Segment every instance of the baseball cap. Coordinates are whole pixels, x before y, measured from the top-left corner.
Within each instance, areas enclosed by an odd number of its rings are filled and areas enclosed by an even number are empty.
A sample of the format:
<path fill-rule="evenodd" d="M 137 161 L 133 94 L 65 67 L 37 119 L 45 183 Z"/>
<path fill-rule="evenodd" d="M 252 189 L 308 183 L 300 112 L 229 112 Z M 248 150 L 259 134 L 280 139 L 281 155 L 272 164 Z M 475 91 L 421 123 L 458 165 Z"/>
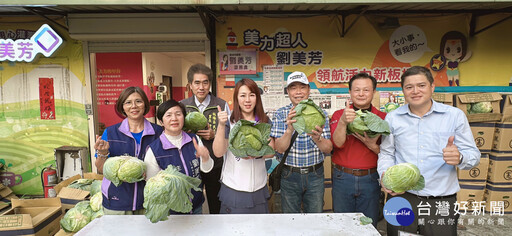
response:
<path fill-rule="evenodd" d="M 295 82 L 299 82 L 303 84 L 309 85 L 309 82 L 307 77 L 303 72 L 295 71 L 288 76 L 287 81 L 287 87 L 291 84 Z"/>

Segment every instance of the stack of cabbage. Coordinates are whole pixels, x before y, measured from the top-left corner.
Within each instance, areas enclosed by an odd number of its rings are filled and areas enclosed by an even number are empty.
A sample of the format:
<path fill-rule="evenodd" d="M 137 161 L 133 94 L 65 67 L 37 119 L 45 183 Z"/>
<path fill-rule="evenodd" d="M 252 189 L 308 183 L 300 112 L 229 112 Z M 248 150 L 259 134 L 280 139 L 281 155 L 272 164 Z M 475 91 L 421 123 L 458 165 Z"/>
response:
<path fill-rule="evenodd" d="M 470 114 L 487 113 L 491 113 L 493 109 L 492 106 L 491 102 L 479 102 L 475 103 L 471 103 L 467 104 L 467 113 Z"/>
<path fill-rule="evenodd" d="M 402 163 L 390 167 L 385 171 L 383 176 L 382 183 L 384 187 L 397 193 L 401 193 L 409 190 L 413 190 L 418 191 L 424 188 L 425 184 L 425 181 L 419 170 L 416 165 L 409 163 Z"/>
<path fill-rule="evenodd" d="M 152 177 L 148 180 L 144 189 L 144 201 L 143 205 L 146 210 L 145 215 L 153 223 L 166 220 L 170 210 L 177 212 L 187 213 L 191 211 L 193 206 L 191 200 L 193 197 L 191 190 L 200 191 L 202 190 L 198 187 L 201 183 L 200 179 L 191 177 L 179 172 L 175 166 L 169 165 L 166 170 L 161 170 L 158 174 Z"/>
<path fill-rule="evenodd" d="M 304 133 L 304 132 L 308 133 L 312 133 L 316 126 L 322 127 L 325 123 L 326 119 L 326 116 L 321 108 L 316 105 L 311 99 L 307 99 L 300 102 L 294 109 L 296 111 L 296 115 L 292 118 L 297 121 L 292 124 L 293 128 L 300 134 Z"/>
<path fill-rule="evenodd" d="M 389 135 L 390 131 L 388 123 L 380 118 L 380 117 L 371 112 L 359 110 L 356 113 L 356 117 L 353 122 L 349 123 L 347 126 L 347 134 L 357 133 L 364 136 L 364 132 L 370 137 L 374 137 L 378 135 Z"/>
<path fill-rule="evenodd" d="M 86 191 L 90 191 L 90 195 L 92 196 L 96 193 L 101 191 L 101 185 L 102 181 L 101 180 L 87 179 L 77 179 L 67 186 L 69 188 L 73 188 L 82 190 Z"/>
<path fill-rule="evenodd" d="M 77 232 L 94 219 L 100 217 L 104 215 L 102 204 L 102 193 L 100 192 L 94 195 L 89 201 L 83 201 L 78 203 L 66 213 L 60 222 L 61 228 L 68 232 Z"/>
<path fill-rule="evenodd" d="M 207 126 L 207 119 L 202 113 L 198 112 L 191 112 L 186 115 L 183 130 L 188 131 L 192 131 L 190 132 L 195 133 L 199 130 L 204 130 Z"/>
<path fill-rule="evenodd" d="M 133 183 L 138 182 L 144 179 L 143 176 L 146 170 L 146 166 L 145 163 L 137 158 L 129 156 L 120 156 L 116 157 L 112 157 L 108 158 L 104 164 L 103 169 L 103 173 L 105 178 L 111 181 L 115 186 L 119 186 L 123 182 Z"/>
<path fill-rule="evenodd" d="M 234 126 L 231 131 L 229 135 L 229 149 L 235 156 L 240 157 L 258 157 L 273 154 L 275 153 L 273 149 L 268 145 L 270 141 L 269 139 L 270 135 L 270 131 L 271 125 L 267 123 L 258 123 L 241 119 Z"/>

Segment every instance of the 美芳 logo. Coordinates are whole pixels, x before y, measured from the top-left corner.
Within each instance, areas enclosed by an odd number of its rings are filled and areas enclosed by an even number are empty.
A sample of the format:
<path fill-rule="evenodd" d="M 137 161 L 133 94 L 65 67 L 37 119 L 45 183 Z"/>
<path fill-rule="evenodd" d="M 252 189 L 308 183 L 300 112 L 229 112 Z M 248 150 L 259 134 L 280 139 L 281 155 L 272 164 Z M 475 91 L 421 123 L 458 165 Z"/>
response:
<path fill-rule="evenodd" d="M 407 226 L 411 225 L 414 221 L 415 217 L 411 204 L 405 199 L 401 197 L 394 197 L 389 199 L 384 206 L 383 211 L 383 215 L 387 222 L 394 226 Z"/>

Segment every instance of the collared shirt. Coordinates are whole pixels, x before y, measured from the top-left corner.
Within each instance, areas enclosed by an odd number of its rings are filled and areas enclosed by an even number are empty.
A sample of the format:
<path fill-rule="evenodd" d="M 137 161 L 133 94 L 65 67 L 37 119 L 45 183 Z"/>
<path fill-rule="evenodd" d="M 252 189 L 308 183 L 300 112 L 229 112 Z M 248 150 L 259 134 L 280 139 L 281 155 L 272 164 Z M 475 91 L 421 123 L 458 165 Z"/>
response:
<path fill-rule="evenodd" d="M 461 169 L 468 169 L 478 164 L 480 159 L 480 153 L 475 144 L 471 130 L 465 114 L 460 109 L 436 102 L 432 100 L 432 105 L 430 110 L 422 117 L 417 116 L 411 112 L 407 104 L 388 114 L 385 120 L 389 123 L 391 134 L 388 136 L 383 136 L 378 162 L 378 171 L 381 177 L 383 173 L 389 167 L 401 163 L 411 163 L 416 165 L 425 179 L 425 189 L 418 191 L 407 191 L 411 193 L 422 196 L 444 196 L 457 193 L 460 189 L 455 166 L 447 164 L 443 159 L 443 153 L 442 149 L 446 147 L 448 140 L 450 136 L 455 136 L 454 143 L 463 157 L 462 163 L 457 166 Z"/>
<path fill-rule="evenodd" d="M 320 163 L 324 160 L 324 153 L 322 153 L 311 137 L 305 133 L 300 134 L 302 135 L 298 135 L 286 159 L 286 165 L 297 167 L 305 167 L 314 165 Z M 284 135 L 287 128 L 286 119 L 292 107 L 292 103 L 286 106 L 278 109 L 273 116 L 271 132 L 270 136 L 277 139 Z M 324 110 L 323 112 L 327 118 L 321 136 L 326 139 L 330 139 L 331 138 L 328 114 Z M 275 152 L 279 161 L 283 154 Z"/>
<path fill-rule="evenodd" d="M 202 101 L 204 102 L 200 102 L 194 94 L 194 101 L 200 112 L 203 113 L 206 108 L 207 108 L 210 103 L 211 99 L 211 95 L 209 93 L 204 100 Z M 228 103 L 226 101 L 224 111 L 227 111 L 228 115 L 229 118 L 231 114 Z"/>
<path fill-rule="evenodd" d="M 332 161 L 336 164 L 345 167 L 353 169 L 369 169 L 377 167 L 377 154 L 372 151 L 362 142 L 353 135 L 347 135 L 345 142 L 340 148 L 333 141 L 333 150 Z M 335 131 L 338 125 L 339 120 L 343 114 L 344 109 L 340 109 L 334 113 L 331 119 L 330 125 L 331 137 L 333 137 L 332 135 Z M 372 106 L 368 109 L 361 109 L 364 111 L 368 111 L 378 115 L 381 119 L 385 119 L 386 113 L 382 112 Z M 356 110 L 360 110 L 357 108 L 352 106 Z"/>

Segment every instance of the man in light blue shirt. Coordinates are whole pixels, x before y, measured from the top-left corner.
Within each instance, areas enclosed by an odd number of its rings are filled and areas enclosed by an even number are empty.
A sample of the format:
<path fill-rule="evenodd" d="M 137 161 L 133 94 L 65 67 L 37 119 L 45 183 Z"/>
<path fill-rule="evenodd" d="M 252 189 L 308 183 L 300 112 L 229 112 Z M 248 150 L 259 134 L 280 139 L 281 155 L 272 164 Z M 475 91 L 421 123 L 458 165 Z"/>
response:
<path fill-rule="evenodd" d="M 401 163 L 411 163 L 417 166 L 425 179 L 425 188 L 419 191 L 408 191 L 404 193 L 396 193 L 383 187 L 384 191 L 394 196 L 399 195 L 409 201 L 415 214 L 415 221 L 410 226 L 393 226 L 388 223 L 387 235 L 398 235 L 398 230 L 425 235 L 456 235 L 458 214 L 454 213 L 456 194 L 459 190 L 456 168 L 469 169 L 479 163 L 480 153 L 475 144 L 469 124 L 463 111 L 454 107 L 435 102 L 432 98 L 435 86 L 429 69 L 417 65 L 408 69 L 401 77 L 401 84 L 407 104 L 388 114 L 385 120 L 389 123 L 391 134 L 383 137 L 378 161 L 378 170 L 381 180 L 388 167 Z M 438 209 L 439 204 L 445 206 L 449 203 L 449 214 L 439 214 Z M 430 209 L 429 215 L 418 214 L 418 207 Z"/>

